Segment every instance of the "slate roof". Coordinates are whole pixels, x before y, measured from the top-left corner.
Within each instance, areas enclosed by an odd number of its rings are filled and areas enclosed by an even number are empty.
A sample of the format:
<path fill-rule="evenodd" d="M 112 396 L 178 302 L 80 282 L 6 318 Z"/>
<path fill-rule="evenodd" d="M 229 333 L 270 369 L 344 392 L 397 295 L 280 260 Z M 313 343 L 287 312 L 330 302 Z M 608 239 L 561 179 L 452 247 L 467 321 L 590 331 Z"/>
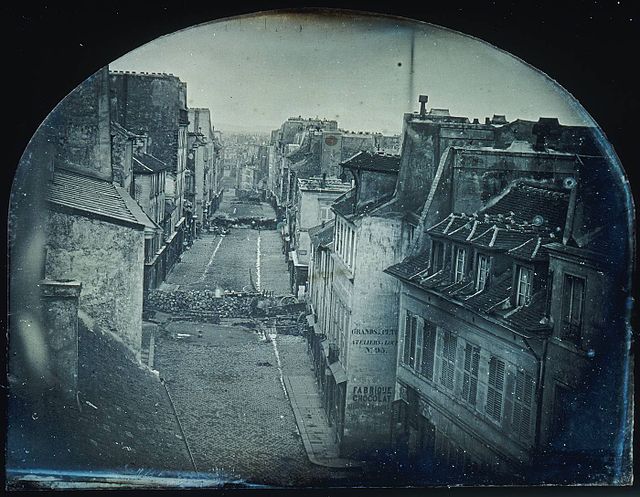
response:
<path fill-rule="evenodd" d="M 351 184 L 343 182 L 337 178 L 328 178 L 324 179 L 320 177 L 315 176 L 308 178 L 298 178 L 298 187 L 303 191 L 311 191 L 328 192 L 343 193 L 349 191 L 351 188 Z"/>
<path fill-rule="evenodd" d="M 385 270 L 388 273 L 401 278 L 410 279 L 426 269 L 429 263 L 429 255 L 428 251 L 423 251 L 417 255 L 408 257 L 400 263 L 391 266 Z"/>
<path fill-rule="evenodd" d="M 353 169 L 358 169 L 372 171 L 397 173 L 400 168 L 400 156 L 391 154 L 379 153 L 372 153 L 365 151 L 361 151 L 350 158 L 340 163 L 341 166 Z"/>
<path fill-rule="evenodd" d="M 568 206 L 569 196 L 568 191 L 559 189 L 545 184 L 538 184 L 524 180 L 520 180 L 514 183 L 501 194 L 490 201 L 478 214 L 484 214 L 511 217 L 517 222 L 533 223 L 537 219 L 542 222 L 542 226 L 552 229 L 559 228 L 564 229 Z"/>
<path fill-rule="evenodd" d="M 137 174 L 152 174 L 164 171 L 170 167 L 169 165 L 152 155 L 147 153 L 136 153 L 133 157 L 133 171 Z"/>
<path fill-rule="evenodd" d="M 377 208 L 386 203 L 392 198 L 392 194 L 385 195 L 374 199 L 366 203 L 361 205 L 356 208 L 356 201 L 355 190 L 354 188 L 336 199 L 332 205 L 332 209 L 337 213 L 349 220 L 353 220 L 366 215 Z"/>
<path fill-rule="evenodd" d="M 99 471 L 123 472 L 134 463 L 134 468 L 155 468 L 164 472 L 193 470 L 184 441 L 176 437 L 182 433 L 165 390 L 158 378 L 140 366 L 123 345 L 106 334 L 88 329 L 82 319 L 78 319 L 78 408 L 70 409 L 47 392 L 40 395 L 38 403 L 34 406 L 32 386 L 17 384 L 7 396 L 7 406 L 16 442 L 8 445 L 6 453 L 7 466 L 38 471 L 43 468 L 56 470 Z M 32 416 L 36 410 L 39 416 Z"/>
<path fill-rule="evenodd" d="M 53 180 L 48 183 L 47 199 L 50 203 L 69 208 L 82 212 L 138 226 L 157 228 L 156 224 L 148 217 L 124 189 L 107 181 L 97 179 L 61 169 L 54 171 Z"/>
<path fill-rule="evenodd" d="M 314 246 L 322 246 L 326 247 L 333 239 L 333 234 L 335 222 L 336 221 L 332 220 L 323 224 L 312 227 L 308 231 L 311 241 Z"/>
<path fill-rule="evenodd" d="M 496 253 L 501 253 L 516 260 L 543 262 L 548 257 L 545 245 L 561 238 L 568 207 L 569 194 L 551 186 L 521 180 L 514 183 L 477 213 L 470 215 L 462 214 L 452 214 L 426 230 L 432 237 L 471 247 L 477 247 Z M 511 302 L 513 270 L 509 268 L 500 274 L 493 274 L 485 288 L 480 291 L 476 290 L 474 276 L 454 283 L 451 263 L 447 258 L 444 268 L 434 273 L 429 273 L 430 261 L 426 250 L 415 256 L 409 257 L 400 263 L 385 269 L 387 273 L 425 290 L 434 291 L 476 312 L 497 317 L 519 330 L 533 332 L 549 329 L 546 319 L 546 292 L 544 288 L 533 294 L 527 306 L 515 307 Z"/>

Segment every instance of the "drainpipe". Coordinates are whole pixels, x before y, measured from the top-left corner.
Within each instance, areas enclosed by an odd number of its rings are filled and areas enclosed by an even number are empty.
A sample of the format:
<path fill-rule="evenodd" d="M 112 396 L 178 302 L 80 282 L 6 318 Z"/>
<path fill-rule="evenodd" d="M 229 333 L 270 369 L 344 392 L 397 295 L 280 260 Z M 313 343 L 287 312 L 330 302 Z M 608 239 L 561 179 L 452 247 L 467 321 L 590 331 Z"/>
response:
<path fill-rule="evenodd" d="M 543 409 L 542 411 L 543 401 L 544 381 L 546 366 L 546 357 L 549 339 L 548 337 L 543 340 L 543 347 L 542 356 L 539 360 L 539 373 L 537 393 L 536 425 L 535 427 L 534 446 L 535 450 L 540 450 L 541 426 Z"/>
<path fill-rule="evenodd" d="M 527 339 L 525 337 L 524 342 L 530 351 L 538 361 L 538 374 L 536 390 L 536 418 L 534 438 L 534 450 L 539 450 L 540 444 L 542 410 L 544 387 L 544 378 L 546 367 L 546 357 L 548 346 L 549 338 L 543 338 L 542 353 L 541 357 L 538 356 L 530 345 Z"/>

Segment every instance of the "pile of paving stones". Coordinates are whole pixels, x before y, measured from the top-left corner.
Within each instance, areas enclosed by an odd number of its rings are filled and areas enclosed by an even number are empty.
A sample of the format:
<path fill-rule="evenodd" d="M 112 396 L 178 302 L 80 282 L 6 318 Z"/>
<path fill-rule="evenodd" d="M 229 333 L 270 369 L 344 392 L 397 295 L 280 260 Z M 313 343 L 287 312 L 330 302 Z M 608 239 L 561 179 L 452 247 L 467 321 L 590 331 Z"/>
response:
<path fill-rule="evenodd" d="M 145 309 L 160 311 L 172 314 L 182 314 L 193 317 L 201 313 L 203 318 L 215 316 L 224 318 L 231 317 L 243 317 L 251 315 L 257 304 L 260 293 L 227 293 L 220 295 L 211 290 L 184 290 L 166 291 L 156 290 L 149 293 L 145 303 Z"/>
<path fill-rule="evenodd" d="M 233 227 L 244 227 L 257 228 L 269 230 L 273 230 L 276 229 L 276 219 L 272 218 L 258 217 L 251 216 L 233 217 L 226 214 L 218 216 L 213 220 L 213 224 L 218 227 L 225 228 L 227 229 Z"/>

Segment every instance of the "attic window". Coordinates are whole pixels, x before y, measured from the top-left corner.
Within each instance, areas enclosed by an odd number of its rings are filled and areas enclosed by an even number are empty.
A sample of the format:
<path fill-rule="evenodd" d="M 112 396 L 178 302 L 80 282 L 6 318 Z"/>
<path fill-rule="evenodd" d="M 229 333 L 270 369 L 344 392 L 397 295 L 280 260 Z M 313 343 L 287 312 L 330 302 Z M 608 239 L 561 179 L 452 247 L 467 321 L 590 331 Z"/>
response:
<path fill-rule="evenodd" d="M 490 267 L 490 259 L 487 255 L 479 254 L 477 264 L 477 268 L 476 290 L 484 290 L 489 277 Z"/>
<path fill-rule="evenodd" d="M 516 305 L 521 306 L 528 305 L 531 299 L 532 289 L 533 273 L 532 269 L 521 266 L 519 267 L 516 299 Z"/>
<path fill-rule="evenodd" d="M 463 280 L 464 278 L 466 263 L 466 250 L 462 247 L 458 247 L 456 253 L 456 261 L 455 268 L 454 281 L 457 283 Z"/>

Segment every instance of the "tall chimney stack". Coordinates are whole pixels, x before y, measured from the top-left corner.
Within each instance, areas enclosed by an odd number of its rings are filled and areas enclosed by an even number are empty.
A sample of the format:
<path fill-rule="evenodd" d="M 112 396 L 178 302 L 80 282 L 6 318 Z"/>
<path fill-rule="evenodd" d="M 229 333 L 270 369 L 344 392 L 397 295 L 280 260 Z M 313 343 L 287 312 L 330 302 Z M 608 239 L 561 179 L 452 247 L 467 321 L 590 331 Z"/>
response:
<path fill-rule="evenodd" d="M 426 104 L 428 100 L 428 96 L 426 95 L 421 95 L 419 96 L 420 108 L 420 116 L 423 117 L 426 115 Z"/>

